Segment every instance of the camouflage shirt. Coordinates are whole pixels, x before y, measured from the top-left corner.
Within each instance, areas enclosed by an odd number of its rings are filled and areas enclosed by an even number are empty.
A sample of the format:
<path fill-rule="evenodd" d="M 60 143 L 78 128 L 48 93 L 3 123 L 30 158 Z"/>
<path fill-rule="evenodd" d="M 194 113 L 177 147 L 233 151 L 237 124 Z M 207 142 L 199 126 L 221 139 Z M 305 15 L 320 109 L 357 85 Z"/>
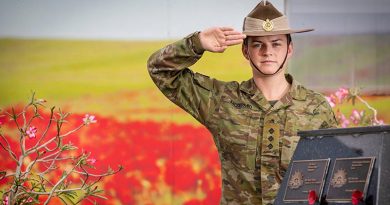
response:
<path fill-rule="evenodd" d="M 252 79 L 240 83 L 236 82 L 223 82 L 192 71 L 188 68 L 199 60 L 203 51 L 196 33 L 195 33 L 156 52 L 148 59 L 148 70 L 154 82 L 166 97 L 190 114 L 206 127 L 212 134 L 219 153 L 222 170 L 222 195 L 221 204 L 271 204 L 275 198 L 282 179 L 288 166 L 299 139 L 296 131 L 335 127 L 336 121 L 331 108 L 323 96 L 298 84 L 290 75 L 286 75 L 286 79 L 292 84 L 288 93 L 273 106 L 265 98 Z"/>

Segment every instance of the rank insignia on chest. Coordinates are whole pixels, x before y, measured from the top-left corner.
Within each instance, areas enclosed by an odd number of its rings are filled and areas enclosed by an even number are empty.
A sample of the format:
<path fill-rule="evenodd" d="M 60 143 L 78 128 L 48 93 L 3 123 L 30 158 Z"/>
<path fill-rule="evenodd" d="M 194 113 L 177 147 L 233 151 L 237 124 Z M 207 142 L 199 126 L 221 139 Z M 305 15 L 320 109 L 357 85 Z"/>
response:
<path fill-rule="evenodd" d="M 273 120 L 270 121 L 265 123 L 263 129 L 262 152 L 264 153 L 271 154 L 275 156 L 278 156 L 279 150 L 280 127 L 280 125 L 275 122 Z"/>

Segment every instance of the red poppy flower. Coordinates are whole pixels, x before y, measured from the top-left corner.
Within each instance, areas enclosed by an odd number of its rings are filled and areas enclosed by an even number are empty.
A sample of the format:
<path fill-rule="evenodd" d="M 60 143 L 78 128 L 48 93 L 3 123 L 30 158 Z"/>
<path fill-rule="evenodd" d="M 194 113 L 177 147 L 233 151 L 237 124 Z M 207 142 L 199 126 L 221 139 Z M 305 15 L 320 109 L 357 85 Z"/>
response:
<path fill-rule="evenodd" d="M 351 202 L 353 205 L 358 205 L 359 203 L 359 202 L 363 200 L 363 193 L 361 191 L 357 190 L 356 190 L 352 193 L 352 197 Z"/>
<path fill-rule="evenodd" d="M 314 190 L 310 190 L 308 196 L 308 204 L 312 205 L 315 204 L 315 203 L 318 199 L 318 197 L 315 191 Z"/>

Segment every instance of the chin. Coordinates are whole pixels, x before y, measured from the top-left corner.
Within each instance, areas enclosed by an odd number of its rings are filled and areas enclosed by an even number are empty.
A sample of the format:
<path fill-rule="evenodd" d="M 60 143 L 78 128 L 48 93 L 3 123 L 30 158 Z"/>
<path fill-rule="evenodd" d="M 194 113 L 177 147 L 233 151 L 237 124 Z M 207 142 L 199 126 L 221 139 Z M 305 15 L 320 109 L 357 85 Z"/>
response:
<path fill-rule="evenodd" d="M 278 70 L 276 69 L 261 69 L 259 70 L 265 74 L 269 75 L 273 74 Z"/>

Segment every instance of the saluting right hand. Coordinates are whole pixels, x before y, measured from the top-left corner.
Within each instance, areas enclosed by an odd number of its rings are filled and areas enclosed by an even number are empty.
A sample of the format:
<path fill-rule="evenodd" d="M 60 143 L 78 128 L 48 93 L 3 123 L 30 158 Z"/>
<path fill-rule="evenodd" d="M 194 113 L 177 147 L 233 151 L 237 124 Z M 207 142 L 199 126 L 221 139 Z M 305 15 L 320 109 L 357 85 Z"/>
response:
<path fill-rule="evenodd" d="M 202 47 L 206 50 L 212 52 L 216 52 L 220 53 L 224 52 L 227 48 L 229 46 L 236 45 L 241 43 L 244 41 L 242 40 L 246 38 L 246 35 L 234 30 L 233 28 L 227 27 L 213 27 L 200 32 L 199 37 Z"/>

